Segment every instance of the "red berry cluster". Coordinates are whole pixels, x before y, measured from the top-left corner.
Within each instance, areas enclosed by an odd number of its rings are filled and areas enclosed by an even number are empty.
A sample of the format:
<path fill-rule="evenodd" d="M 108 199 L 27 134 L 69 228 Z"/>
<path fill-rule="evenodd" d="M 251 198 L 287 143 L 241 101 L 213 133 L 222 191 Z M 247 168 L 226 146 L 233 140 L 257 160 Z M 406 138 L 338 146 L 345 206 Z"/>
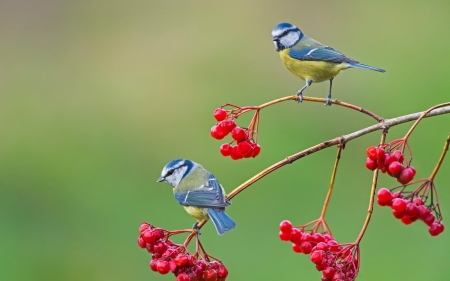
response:
<path fill-rule="evenodd" d="M 401 192 L 392 193 L 388 188 L 381 188 L 378 192 L 377 201 L 380 206 L 389 206 L 392 208 L 394 217 L 401 220 L 406 225 L 410 224 L 418 220 L 421 220 L 428 225 L 428 231 L 432 236 L 436 236 L 444 231 L 444 226 L 441 220 L 436 221 L 436 216 L 432 213 L 433 207 L 431 206 L 427 207 L 424 200 L 419 197 L 412 198 L 410 199 L 404 198 Z M 440 213 L 437 218 L 441 218 Z"/>
<path fill-rule="evenodd" d="M 250 128 L 244 128 L 238 127 L 233 119 L 235 115 L 233 114 L 228 115 L 227 111 L 221 108 L 217 108 L 214 112 L 214 116 L 218 123 L 211 128 L 211 136 L 216 139 L 220 140 L 227 136 L 230 132 L 234 141 L 220 145 L 220 153 L 224 156 L 230 156 L 234 160 L 245 158 L 255 157 L 259 155 L 261 148 L 253 139 L 255 132 L 253 128 L 257 122 L 252 122 Z M 235 140 L 236 145 L 232 145 Z M 255 116 L 260 113 L 256 112 Z"/>
<path fill-rule="evenodd" d="M 404 164 L 405 158 L 403 152 L 399 150 L 396 150 L 391 153 L 379 147 L 372 146 L 366 149 L 366 153 L 368 157 L 366 160 L 366 167 L 370 170 L 380 169 L 382 173 L 386 173 L 392 177 L 395 177 L 399 183 L 403 184 L 407 184 L 415 177 L 416 171 L 413 167 L 408 164 L 406 167 Z"/>
<path fill-rule="evenodd" d="M 285 220 L 281 222 L 279 236 L 282 241 L 288 241 L 292 242 L 292 250 L 297 253 L 309 254 L 311 260 L 315 265 L 317 270 L 322 272 L 322 281 L 336 281 L 340 280 L 345 281 L 353 281 L 356 277 L 359 267 L 359 254 L 356 259 L 353 251 L 355 245 L 352 244 L 348 247 L 344 247 L 337 242 L 330 234 L 311 233 L 305 232 L 303 228 L 300 229 L 292 226 L 291 222 Z"/>
<path fill-rule="evenodd" d="M 225 281 L 228 274 L 228 271 L 224 265 L 216 261 L 208 261 L 196 259 L 198 256 L 187 253 L 185 247 L 178 244 L 174 244 L 171 240 L 166 238 L 167 231 L 155 227 L 147 223 L 143 222 L 139 228 L 140 234 L 138 241 L 138 245 L 142 248 L 146 248 L 148 252 L 152 254 L 152 258 L 150 265 L 151 270 L 164 275 L 171 272 L 175 275 L 177 281 Z"/>

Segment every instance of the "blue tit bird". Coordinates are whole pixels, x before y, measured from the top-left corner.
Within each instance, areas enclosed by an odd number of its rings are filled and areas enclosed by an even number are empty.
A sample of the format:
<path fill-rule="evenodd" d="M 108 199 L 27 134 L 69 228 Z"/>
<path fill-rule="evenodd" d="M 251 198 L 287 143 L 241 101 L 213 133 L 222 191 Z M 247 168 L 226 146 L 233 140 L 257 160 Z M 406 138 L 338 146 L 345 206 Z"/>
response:
<path fill-rule="evenodd" d="M 306 81 L 306 85 L 299 90 L 297 94 L 299 98 L 299 102 L 302 102 L 303 97 L 302 94 L 305 89 L 310 86 L 313 82 L 317 83 L 329 80 L 330 82 L 329 92 L 327 96 L 325 105 L 331 106 L 331 96 L 332 82 L 335 76 L 342 70 L 350 68 L 361 68 L 373 70 L 380 72 L 385 72 L 385 70 L 359 63 L 358 61 L 349 58 L 332 48 L 324 45 L 317 41 L 303 34 L 299 28 L 289 23 L 279 23 L 272 31 L 272 36 L 276 51 L 279 52 L 282 61 L 285 67 L 295 75 Z"/>
<path fill-rule="evenodd" d="M 227 199 L 224 189 L 213 175 L 199 164 L 190 160 L 180 159 L 175 159 L 165 165 L 157 182 L 166 182 L 173 186 L 174 196 L 178 203 L 184 207 L 188 214 L 197 219 L 197 223 L 192 227 L 198 231 L 198 223 L 204 219 L 211 218 L 218 234 L 221 235 L 230 230 L 236 228 L 236 223 L 225 212 L 225 208 L 231 204 L 231 201 Z"/>

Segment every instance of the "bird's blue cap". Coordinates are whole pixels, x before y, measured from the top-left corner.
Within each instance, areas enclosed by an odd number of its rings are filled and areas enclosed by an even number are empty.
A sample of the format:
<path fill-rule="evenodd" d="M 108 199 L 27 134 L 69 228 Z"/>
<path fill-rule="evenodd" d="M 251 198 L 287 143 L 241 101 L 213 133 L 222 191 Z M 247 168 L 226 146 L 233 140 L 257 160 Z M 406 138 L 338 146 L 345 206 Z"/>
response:
<path fill-rule="evenodd" d="M 278 38 L 285 33 L 292 30 L 296 30 L 300 31 L 301 30 L 297 27 L 289 23 L 285 22 L 283 22 L 274 27 L 274 28 L 272 31 L 272 35 L 273 39 L 277 39 Z"/>

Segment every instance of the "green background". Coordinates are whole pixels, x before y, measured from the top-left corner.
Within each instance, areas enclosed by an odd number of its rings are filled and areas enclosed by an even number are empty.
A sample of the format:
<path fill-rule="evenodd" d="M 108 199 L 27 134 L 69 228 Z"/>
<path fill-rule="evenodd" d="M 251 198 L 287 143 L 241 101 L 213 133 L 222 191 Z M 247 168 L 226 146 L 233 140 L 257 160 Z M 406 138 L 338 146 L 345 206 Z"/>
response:
<path fill-rule="evenodd" d="M 255 105 L 295 93 L 305 83 L 284 69 L 271 41 L 270 31 L 278 22 L 287 21 L 300 27 L 304 33 L 364 63 L 386 69 L 386 73 L 352 69 L 342 72 L 334 82 L 334 97 L 369 109 L 386 118 L 416 112 L 449 100 L 449 1 L 295 1 L 113 1 L 1 0 L 0 8 L 0 280 L 176 280 L 172 275 L 162 276 L 149 270 L 150 256 L 137 246 L 138 228 L 143 220 L 167 229 L 189 228 L 194 222 L 175 202 L 169 185 L 155 183 L 162 168 L 170 159 L 182 157 L 194 160 L 213 172 L 228 192 L 269 165 L 312 145 L 375 124 L 368 116 L 337 106 L 325 107 L 321 104 L 287 102 L 262 110 L 259 138 L 263 153 L 255 159 L 236 161 L 220 156 L 218 149 L 222 142 L 211 139 L 209 130 L 215 123 L 211 112 L 222 104 Z M 228 280 L 320 280 L 320 275 L 306 256 L 294 254 L 289 245 L 278 240 L 278 224 L 285 218 L 300 226 L 319 216 L 328 186 L 336 149 L 331 147 L 270 174 L 236 197 L 227 212 L 236 220 L 238 227 L 220 238 L 210 222 L 206 225 L 201 238 L 207 251 L 223 260 L 230 272 Z M 422 222 L 406 226 L 393 218 L 389 209 L 376 206 L 373 219 L 362 242 L 360 280 L 448 280 L 449 241 L 448 230 L 438 237 L 431 237 Z M 327 219 L 335 237 L 341 242 L 353 242 L 358 234 L 366 214 L 372 174 L 364 167 L 366 147 L 379 143 L 379 132 L 349 142 L 343 154 Z M 419 178 L 428 176 L 436 163 L 449 130 L 450 115 L 427 119 L 418 126 L 410 141 Z M 450 159 L 446 159 L 436 180 L 444 217 L 450 216 Z M 328 83 L 314 85 L 304 93 L 308 96 L 326 97 Z M 412 123 L 390 129 L 389 141 L 404 135 Z M 382 174 L 379 186 L 395 187 L 395 180 Z M 249 115 L 238 120 L 238 124 L 246 127 Z"/>

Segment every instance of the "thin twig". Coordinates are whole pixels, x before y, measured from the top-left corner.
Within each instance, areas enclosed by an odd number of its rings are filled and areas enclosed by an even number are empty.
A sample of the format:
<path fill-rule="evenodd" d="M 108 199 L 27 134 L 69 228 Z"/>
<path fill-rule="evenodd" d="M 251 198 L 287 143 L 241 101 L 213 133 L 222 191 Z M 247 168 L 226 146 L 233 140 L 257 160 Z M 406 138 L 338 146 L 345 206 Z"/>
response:
<path fill-rule="evenodd" d="M 331 178 L 330 182 L 330 186 L 325 200 L 320 218 L 323 220 L 324 220 L 326 211 L 328 206 L 329 200 L 330 200 L 334 185 L 336 175 L 339 162 L 340 158 L 341 150 L 342 152 L 343 145 L 339 145 L 341 146 L 338 146 L 338 149 L 335 162 L 333 169 Z"/>
<path fill-rule="evenodd" d="M 449 147 L 450 139 L 450 134 L 449 134 L 446 141 L 444 146 L 443 151 L 437 164 L 436 165 L 436 166 L 429 178 L 430 181 L 433 181 L 444 159 Z"/>

